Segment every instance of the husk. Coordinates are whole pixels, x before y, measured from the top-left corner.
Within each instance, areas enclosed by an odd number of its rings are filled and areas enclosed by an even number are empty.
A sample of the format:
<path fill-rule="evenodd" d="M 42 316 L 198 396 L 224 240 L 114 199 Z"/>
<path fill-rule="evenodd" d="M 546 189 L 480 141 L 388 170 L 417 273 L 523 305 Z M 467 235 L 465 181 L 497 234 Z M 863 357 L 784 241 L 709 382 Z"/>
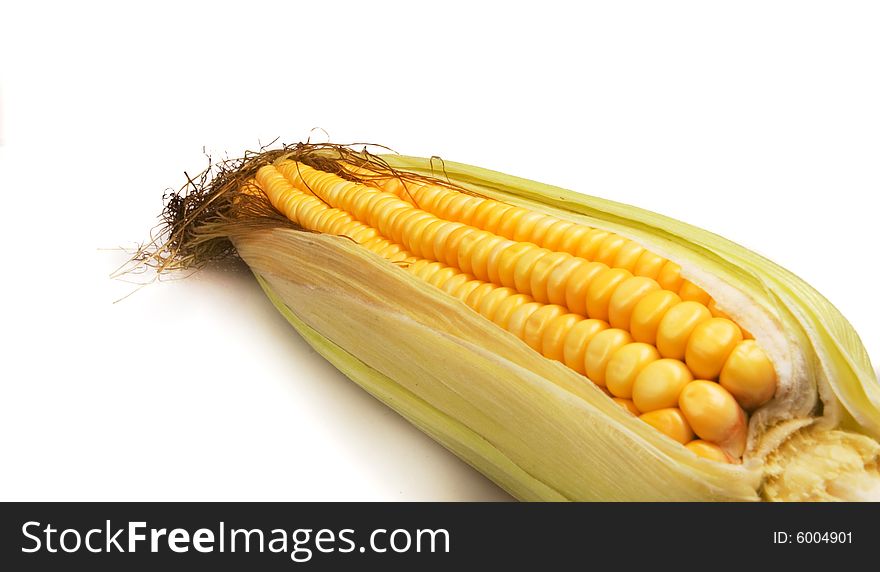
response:
<path fill-rule="evenodd" d="M 181 199 L 170 219 L 172 232 L 167 246 L 153 254 L 161 269 L 234 251 L 248 264 L 273 303 L 310 344 L 350 378 L 516 497 L 525 500 L 865 500 L 880 496 L 878 465 L 880 428 L 880 387 L 864 348 L 850 325 L 829 302 L 798 278 L 769 261 L 712 233 L 638 208 L 454 162 L 443 162 L 440 174 L 435 159 L 347 154 L 346 159 L 361 157 L 384 169 L 427 177 L 438 176 L 464 190 L 617 232 L 682 265 L 684 276 L 703 287 L 750 332 L 771 355 L 782 378 L 775 398 L 751 417 L 749 447 L 742 465 L 726 465 L 703 460 L 624 411 L 593 385 L 565 366 L 547 359 L 460 302 L 343 238 L 304 232 L 252 197 L 228 197 L 261 165 L 295 154 L 334 171 L 340 147 L 300 145 L 251 155 L 218 176 L 206 192 Z"/>

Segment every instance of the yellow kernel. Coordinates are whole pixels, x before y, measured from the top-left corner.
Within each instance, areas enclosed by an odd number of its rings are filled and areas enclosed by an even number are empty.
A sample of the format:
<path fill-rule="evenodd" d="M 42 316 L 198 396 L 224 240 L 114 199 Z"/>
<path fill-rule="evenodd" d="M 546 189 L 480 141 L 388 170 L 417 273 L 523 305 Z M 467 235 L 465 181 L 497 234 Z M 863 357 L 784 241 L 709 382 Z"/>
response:
<path fill-rule="evenodd" d="M 706 305 L 710 302 L 711 297 L 700 287 L 688 280 L 684 280 L 681 287 L 679 289 L 678 293 L 682 300 L 689 301 L 695 301 L 700 303 Z"/>
<path fill-rule="evenodd" d="M 575 257 L 567 253 L 561 253 L 570 257 L 553 269 L 547 279 L 547 297 L 550 303 L 566 305 L 566 290 L 569 278 L 573 275 L 578 268 L 585 266 L 590 263 Z"/>
<path fill-rule="evenodd" d="M 637 303 L 632 312 L 629 330 L 636 341 L 656 345 L 657 331 L 661 320 L 668 310 L 681 302 L 677 294 L 664 290 L 659 290 L 648 294 Z"/>
<path fill-rule="evenodd" d="M 590 340 L 584 355 L 584 366 L 587 377 L 599 386 L 605 386 L 605 373 L 608 362 L 616 351 L 632 341 L 630 334 L 624 330 L 610 328 L 599 332 Z"/>
<path fill-rule="evenodd" d="M 629 241 L 624 237 L 614 234 L 610 234 L 600 243 L 598 250 L 593 256 L 595 261 L 604 263 L 612 266 L 621 248 Z"/>
<path fill-rule="evenodd" d="M 556 305 L 544 305 L 540 309 L 531 314 L 525 322 L 522 339 L 531 347 L 537 351 L 541 352 L 544 330 L 552 320 L 567 313 L 566 308 Z"/>
<path fill-rule="evenodd" d="M 438 271 L 433 275 L 429 281 L 430 284 L 434 286 L 439 288 L 454 276 L 459 274 L 458 270 L 451 267 L 445 266 L 444 268 Z"/>
<path fill-rule="evenodd" d="M 512 312 L 507 324 L 506 329 L 520 339 L 524 339 L 526 323 L 531 316 L 533 314 L 543 307 L 544 305 L 534 302 L 530 302 L 521 305 Z"/>
<path fill-rule="evenodd" d="M 340 236 L 349 236 L 355 232 L 358 229 L 364 226 L 360 223 L 355 221 L 351 221 L 341 225 L 336 234 Z"/>
<path fill-rule="evenodd" d="M 442 285 L 441 289 L 451 295 L 459 288 L 467 282 L 475 280 L 474 276 L 466 273 L 458 273 L 448 280 Z"/>
<path fill-rule="evenodd" d="M 349 235 L 351 239 L 360 244 L 361 244 L 379 235 L 375 228 L 364 226 Z"/>
<path fill-rule="evenodd" d="M 609 322 L 613 327 L 629 330 L 631 323 L 631 317 L 636 304 L 651 292 L 660 290 L 659 285 L 652 279 L 639 276 L 633 276 L 622 282 L 614 291 L 610 300 L 608 310 Z"/>
<path fill-rule="evenodd" d="M 693 439 L 694 434 L 680 410 L 673 407 L 643 413 L 639 418 L 674 440 L 682 444 L 686 444 Z"/>
<path fill-rule="evenodd" d="M 726 360 L 736 346 L 743 338 L 740 328 L 729 319 L 713 317 L 699 324 L 691 334 L 686 347 L 685 361 L 695 376 L 699 378 L 712 380 L 717 378 Z"/>
<path fill-rule="evenodd" d="M 527 211 L 519 220 L 514 228 L 510 238 L 517 241 L 526 241 L 539 244 L 539 240 L 536 240 L 533 234 L 537 223 L 546 217 L 541 213 L 534 211 Z"/>
<path fill-rule="evenodd" d="M 531 278 L 536 264 L 544 257 L 552 253 L 548 249 L 537 248 L 533 250 L 528 251 L 518 258 L 514 271 L 514 286 L 517 291 L 535 296 L 531 289 Z"/>
<path fill-rule="evenodd" d="M 747 437 L 747 426 L 745 413 L 730 393 L 717 383 L 704 380 L 693 380 L 680 393 L 679 407 L 695 433 L 702 439 L 717 444 L 735 458 L 741 457 L 745 449 Z"/>
<path fill-rule="evenodd" d="M 600 261 L 601 249 L 607 237 L 618 238 L 607 231 L 596 229 L 591 229 L 585 233 L 577 247 L 576 256 L 592 261 L 602 262 L 608 266 L 613 260 L 612 256 L 605 256 Z M 617 253 L 615 251 L 612 255 Z"/>
<path fill-rule="evenodd" d="M 688 442 L 685 446 L 696 455 L 709 460 L 725 463 L 732 463 L 733 459 L 718 445 L 698 439 Z"/>
<path fill-rule="evenodd" d="M 439 215 L 443 218 L 450 221 L 461 221 L 462 214 L 465 210 L 472 199 L 470 196 L 456 192 L 454 192 L 449 200 L 444 202 L 443 207 L 443 215 Z"/>
<path fill-rule="evenodd" d="M 494 227 L 497 223 L 497 219 L 510 207 L 493 200 L 485 200 L 477 206 L 473 214 L 471 225 L 479 229 L 486 229 L 487 221 L 491 219 Z"/>
<path fill-rule="evenodd" d="M 499 287 L 495 287 L 493 291 L 481 299 L 478 311 L 489 320 L 493 320 L 496 311 L 502 302 L 510 296 L 517 294 L 517 292 L 511 288 Z"/>
<path fill-rule="evenodd" d="M 585 366 L 584 362 L 585 358 L 586 349 L 593 337 L 598 333 L 608 328 L 608 324 L 604 321 L 592 319 L 586 319 L 579 322 L 573 326 L 566 336 L 563 351 L 563 361 L 569 367 L 582 374 L 586 374 Z"/>
<path fill-rule="evenodd" d="M 400 187 L 395 187 L 400 192 L 396 193 L 400 198 L 416 206 L 418 205 L 419 199 L 425 191 L 425 189 L 428 185 L 416 182 L 410 182 L 412 181 L 405 182 L 401 181 Z"/>
<path fill-rule="evenodd" d="M 362 190 L 355 198 L 354 202 L 350 211 L 354 215 L 356 219 L 365 222 L 369 220 L 369 208 L 368 210 L 369 203 L 377 194 L 377 192 L 373 190 Z"/>
<path fill-rule="evenodd" d="M 480 242 L 494 235 L 481 230 L 475 230 L 462 236 L 458 245 L 457 252 L 457 262 L 453 265 L 457 267 L 463 272 L 468 273 L 472 273 L 471 261 L 473 251 Z"/>
<path fill-rule="evenodd" d="M 451 265 L 448 256 L 449 248 L 448 243 L 453 232 L 463 227 L 462 223 L 452 222 L 444 225 L 438 229 L 434 235 L 432 247 L 433 257 L 436 260 L 441 261 L 452 266 L 457 267 L 457 256 Z"/>
<path fill-rule="evenodd" d="M 411 239 L 418 245 L 420 254 L 422 257 L 434 260 L 439 260 L 439 256 L 435 256 L 434 247 L 434 239 L 437 232 L 442 228 L 450 224 L 446 221 L 439 219 L 435 219 L 434 221 L 420 228 L 420 232 Z"/>
<path fill-rule="evenodd" d="M 668 260 L 663 266 L 656 278 L 661 287 L 672 292 L 676 292 L 680 289 L 683 282 L 683 279 L 681 275 L 681 267 L 677 264 Z"/>
<path fill-rule="evenodd" d="M 401 246 L 393 243 L 391 243 L 386 240 L 384 242 L 384 246 L 380 248 L 377 245 L 377 250 L 374 251 L 380 256 L 386 259 L 390 259 L 401 252 L 402 252 Z"/>
<path fill-rule="evenodd" d="M 541 342 L 541 353 L 547 358 L 562 362 L 564 361 L 564 350 L 566 338 L 573 327 L 579 322 L 584 321 L 583 317 L 576 314 L 567 313 L 559 316 L 549 322 L 544 330 Z"/>
<path fill-rule="evenodd" d="M 530 232 L 531 234 L 529 241 L 542 246 L 550 250 L 554 250 L 545 244 L 547 235 L 551 227 L 559 221 L 553 217 L 543 215 L 537 219 Z"/>
<path fill-rule="evenodd" d="M 480 307 L 480 304 L 483 298 L 493 292 L 497 287 L 493 284 L 485 282 L 471 292 L 466 299 L 466 304 L 470 307 L 475 309 Z"/>
<path fill-rule="evenodd" d="M 573 258 L 570 254 L 562 252 L 549 252 L 544 256 L 540 257 L 533 266 L 530 279 L 529 291 L 536 301 L 543 303 L 550 302 L 548 291 L 548 281 L 554 270 L 567 260 Z"/>
<path fill-rule="evenodd" d="M 572 313 L 587 315 L 587 292 L 592 280 L 601 273 L 609 269 L 603 263 L 591 262 L 578 266 L 567 280 L 566 285 L 565 297 L 566 305 Z"/>
<path fill-rule="evenodd" d="M 501 285 L 501 279 L 499 274 L 501 257 L 507 249 L 518 245 L 519 252 L 525 250 L 525 243 L 519 243 L 505 239 L 500 242 L 496 243 L 489 254 L 486 263 L 489 280 L 496 284 Z"/>
<path fill-rule="evenodd" d="M 502 283 L 497 281 L 497 274 L 495 274 L 495 259 L 508 247 L 517 244 L 494 234 L 485 238 L 476 245 L 471 254 L 471 273 L 481 280 L 485 280 L 499 285 Z"/>
<path fill-rule="evenodd" d="M 632 398 L 639 410 L 645 412 L 677 406 L 680 393 L 693 378 L 691 373 L 683 363 L 677 360 L 669 359 L 660 359 L 649 363 L 643 367 L 634 380 L 632 388 Z"/>
<path fill-rule="evenodd" d="M 644 251 L 637 260 L 632 271 L 634 275 L 639 276 L 648 277 L 656 280 L 667 260 L 658 255 L 648 251 Z"/>
<path fill-rule="evenodd" d="M 441 263 L 437 262 L 430 262 L 430 263 L 420 268 L 417 273 L 417 276 L 421 279 L 426 282 L 430 282 L 430 281 L 436 273 L 446 267 L 446 266 Z"/>
<path fill-rule="evenodd" d="M 619 250 L 613 262 L 612 266 L 618 268 L 622 268 L 634 273 L 636 265 L 641 256 L 645 251 L 644 247 L 631 240 L 627 240 Z"/>
<path fill-rule="evenodd" d="M 485 282 L 474 279 L 464 283 L 451 293 L 455 297 L 466 302 L 474 290 L 485 284 Z"/>
<path fill-rule="evenodd" d="M 562 250 L 559 245 L 567 231 L 574 226 L 574 223 L 562 220 L 557 220 L 549 226 L 544 236 L 541 246 L 550 250 L 557 251 Z"/>
<path fill-rule="evenodd" d="M 462 196 L 455 192 L 447 192 L 441 195 L 434 203 L 434 207 L 430 210 L 437 216 L 446 220 L 454 220 L 449 215 L 448 209 L 449 205 L 457 196 Z"/>
<path fill-rule="evenodd" d="M 482 280 L 490 281 L 490 276 L 488 267 L 490 256 L 495 246 L 505 241 L 505 239 L 496 235 L 490 235 L 475 243 L 473 247 L 470 251 L 470 271 L 478 278 Z"/>
<path fill-rule="evenodd" d="M 573 255 L 577 254 L 579 246 L 583 237 L 591 230 L 590 228 L 578 225 L 573 225 L 564 231 L 563 237 L 560 240 L 558 248 L 561 251 L 567 252 Z"/>
<path fill-rule="evenodd" d="M 737 401 L 745 410 L 752 411 L 761 406 L 772 398 L 776 390 L 777 378 L 774 366 L 766 354 L 754 340 L 744 340 L 737 345 L 728 357 L 721 371 L 719 379 L 720 384 L 735 397 Z"/>
<path fill-rule="evenodd" d="M 387 178 L 385 179 L 374 179 L 365 181 L 365 184 L 378 188 L 386 192 L 396 196 L 396 198 L 403 200 L 411 204 L 411 196 L 407 184 L 396 178 Z M 346 192 L 347 188 L 356 184 L 348 181 L 347 184 L 342 186 L 340 191 L 340 195 Z"/>
<path fill-rule="evenodd" d="M 393 211 L 409 207 L 404 203 L 395 197 L 384 195 L 379 197 L 372 208 L 376 211 L 376 217 L 378 220 L 377 230 L 389 237 L 391 215 Z"/>
<path fill-rule="evenodd" d="M 659 360 L 660 356 L 655 347 L 644 343 L 635 342 L 624 345 L 613 354 L 606 367 L 605 374 L 605 384 L 608 390 L 617 397 L 630 399 L 632 395 L 632 390 L 635 379 L 645 366 L 654 361 Z"/>
<path fill-rule="evenodd" d="M 407 251 L 403 250 L 399 250 L 395 253 L 391 254 L 388 259 L 390 263 L 401 265 L 405 265 L 408 260 L 412 259 L 411 255 Z"/>
<path fill-rule="evenodd" d="M 472 219 L 477 207 L 481 204 L 481 199 L 474 197 L 467 197 L 465 201 L 463 199 L 460 210 L 457 215 L 457 220 L 462 223 L 468 225 L 472 225 Z"/>
<path fill-rule="evenodd" d="M 696 302 L 684 301 L 668 310 L 658 326 L 656 345 L 662 356 L 681 360 L 685 358 L 687 343 L 692 332 L 699 324 L 711 318 L 711 314 L 705 306 Z"/>
<path fill-rule="evenodd" d="M 717 302 L 713 299 L 709 299 L 711 300 L 707 303 L 707 307 L 713 316 L 714 317 L 718 317 L 730 319 L 732 320 L 731 316 L 722 310 L 717 306 Z"/>
<path fill-rule="evenodd" d="M 330 214 L 328 218 L 324 223 L 325 231 L 331 234 L 339 234 L 339 231 L 343 226 L 352 221 L 352 217 L 346 212 L 335 209 L 328 209 Z"/>
<path fill-rule="evenodd" d="M 419 276 L 422 270 L 433 262 L 426 259 L 419 259 L 418 261 L 410 265 L 406 270 L 416 276 Z"/>
<path fill-rule="evenodd" d="M 426 211 L 431 209 L 434 205 L 436 200 L 442 195 L 443 195 L 445 190 L 438 186 L 434 185 L 422 185 L 415 193 L 414 197 L 419 208 Z"/>
<path fill-rule="evenodd" d="M 507 329 L 512 314 L 520 307 L 528 303 L 532 303 L 533 300 L 530 296 L 522 294 L 515 294 L 503 300 L 496 309 L 491 320 L 503 329 Z"/>
<path fill-rule="evenodd" d="M 420 254 L 412 247 L 414 246 L 410 238 L 413 234 L 413 230 L 417 227 L 425 224 L 430 221 L 435 220 L 434 216 L 422 211 L 414 210 L 409 213 L 405 213 L 395 220 L 398 226 L 394 231 L 399 235 L 395 238 L 395 242 L 401 243 L 416 256 Z M 364 220 L 359 217 L 355 216 L 360 220 Z"/>
<path fill-rule="evenodd" d="M 473 225 L 486 231 L 501 235 L 498 231 L 500 226 L 505 218 L 516 212 L 517 208 L 512 205 L 492 200 L 487 200 L 483 202 L 486 208 L 481 209 L 478 207 L 475 211 Z"/>
<path fill-rule="evenodd" d="M 463 240 L 478 231 L 471 227 L 465 225 L 455 229 L 451 232 L 446 240 L 446 246 L 445 250 L 439 250 L 435 252 L 443 254 L 443 261 L 450 265 L 460 269 L 458 255 Z"/>
<path fill-rule="evenodd" d="M 519 258 L 528 252 L 533 251 L 538 251 L 539 247 L 530 243 L 513 243 L 515 244 L 505 249 L 500 255 L 498 260 L 497 271 L 499 278 L 501 284 L 508 287 L 516 287 L 515 276 L 515 269 Z"/>
<path fill-rule="evenodd" d="M 329 232 L 329 227 L 333 222 L 338 211 L 330 208 L 326 208 L 315 218 L 315 230 L 322 232 Z"/>
<path fill-rule="evenodd" d="M 629 271 L 622 269 L 611 268 L 595 276 L 595 277 L 590 283 L 587 292 L 587 299 L 586 303 L 587 311 L 587 315 L 592 318 L 605 320 L 609 320 L 609 307 L 610 301 L 617 287 L 633 276 Z"/>
<path fill-rule="evenodd" d="M 504 237 L 512 239 L 515 233 L 515 229 L 521 219 L 530 212 L 520 207 L 509 207 L 498 220 L 497 227 L 491 220 L 487 221 L 487 225 L 482 228 L 498 234 Z"/>
<path fill-rule="evenodd" d="M 405 219 L 416 211 L 410 208 L 401 208 L 390 212 L 387 216 L 383 224 L 383 228 L 382 232 L 393 242 L 398 244 L 402 244 L 400 237 L 400 231 L 402 228 L 402 224 Z"/>
<path fill-rule="evenodd" d="M 298 205 L 296 214 L 297 220 L 306 228 L 314 229 L 314 223 L 317 216 L 325 206 L 316 199 L 305 199 Z M 361 227 L 353 227 L 357 229 Z"/>

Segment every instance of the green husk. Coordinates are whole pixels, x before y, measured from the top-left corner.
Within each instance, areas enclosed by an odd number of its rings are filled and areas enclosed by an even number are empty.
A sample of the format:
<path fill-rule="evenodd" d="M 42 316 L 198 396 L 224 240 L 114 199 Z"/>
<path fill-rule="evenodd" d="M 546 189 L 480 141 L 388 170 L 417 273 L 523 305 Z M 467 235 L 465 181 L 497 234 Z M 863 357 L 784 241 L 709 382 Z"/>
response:
<path fill-rule="evenodd" d="M 786 376 L 775 399 L 751 417 L 749 447 L 742 465 L 726 465 L 703 460 L 632 416 L 572 370 L 545 358 L 460 302 L 343 238 L 306 232 L 289 223 L 264 204 L 236 194 L 239 185 L 262 165 L 290 156 L 350 177 L 351 173 L 338 170 L 339 146 L 300 146 L 251 155 L 219 175 L 170 218 L 171 236 L 157 259 L 162 265 L 203 260 L 233 248 L 249 266 L 274 304 L 308 343 L 351 379 L 520 500 L 858 500 L 879 498 L 880 387 L 859 337 L 834 306 L 797 277 L 755 253 L 711 233 L 638 208 L 454 162 L 442 162 L 442 179 L 468 191 L 618 232 L 681 264 L 687 277 L 731 305 L 727 308 L 777 357 Z M 376 156 L 345 151 L 345 160 L 361 159 L 381 171 L 409 177 L 437 177 L 436 160 L 392 155 Z"/>

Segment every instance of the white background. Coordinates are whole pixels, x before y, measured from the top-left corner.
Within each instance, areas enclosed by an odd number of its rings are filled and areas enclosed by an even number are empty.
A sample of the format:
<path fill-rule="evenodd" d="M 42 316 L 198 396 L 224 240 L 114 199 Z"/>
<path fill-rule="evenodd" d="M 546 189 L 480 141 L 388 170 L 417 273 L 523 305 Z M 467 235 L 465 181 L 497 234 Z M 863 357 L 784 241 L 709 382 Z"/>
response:
<path fill-rule="evenodd" d="M 278 137 L 294 143 L 321 126 L 335 142 L 375 141 L 407 154 L 443 156 L 646 207 L 718 232 L 774 259 L 814 284 L 851 319 L 877 362 L 880 357 L 878 194 L 880 183 L 880 14 L 872 2 L 689 2 L 541 3 L 288 2 L 176 3 L 5 3 L 0 14 L 0 162 L 3 334 L 0 350 L 0 496 L 4 499 L 288 499 L 435 500 L 507 499 L 505 494 L 360 390 L 310 350 L 266 301 L 249 274 L 214 270 L 183 280 L 153 284 L 114 304 L 136 287 L 107 277 L 156 222 L 164 189 L 182 184 L 184 170 L 196 174 L 205 165 L 203 151 L 233 156 Z"/>

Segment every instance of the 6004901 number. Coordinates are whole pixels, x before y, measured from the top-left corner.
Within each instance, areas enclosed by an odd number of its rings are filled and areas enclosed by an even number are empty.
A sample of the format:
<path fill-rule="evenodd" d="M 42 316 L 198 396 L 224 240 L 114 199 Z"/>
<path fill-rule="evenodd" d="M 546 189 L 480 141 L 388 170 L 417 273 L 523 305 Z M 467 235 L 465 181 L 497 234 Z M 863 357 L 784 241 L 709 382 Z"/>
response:
<path fill-rule="evenodd" d="M 795 533 L 790 533 L 781 531 L 773 532 L 773 540 L 774 544 L 788 544 L 792 543 L 801 544 L 852 544 L 852 532 L 836 531 L 832 532 L 826 531 L 802 531 Z"/>
<path fill-rule="evenodd" d="M 795 538 L 796 543 L 809 544 L 828 543 L 826 544 L 837 543 L 852 543 L 852 532 L 821 532 L 815 531 L 813 532 L 800 532 L 796 533 Z"/>

